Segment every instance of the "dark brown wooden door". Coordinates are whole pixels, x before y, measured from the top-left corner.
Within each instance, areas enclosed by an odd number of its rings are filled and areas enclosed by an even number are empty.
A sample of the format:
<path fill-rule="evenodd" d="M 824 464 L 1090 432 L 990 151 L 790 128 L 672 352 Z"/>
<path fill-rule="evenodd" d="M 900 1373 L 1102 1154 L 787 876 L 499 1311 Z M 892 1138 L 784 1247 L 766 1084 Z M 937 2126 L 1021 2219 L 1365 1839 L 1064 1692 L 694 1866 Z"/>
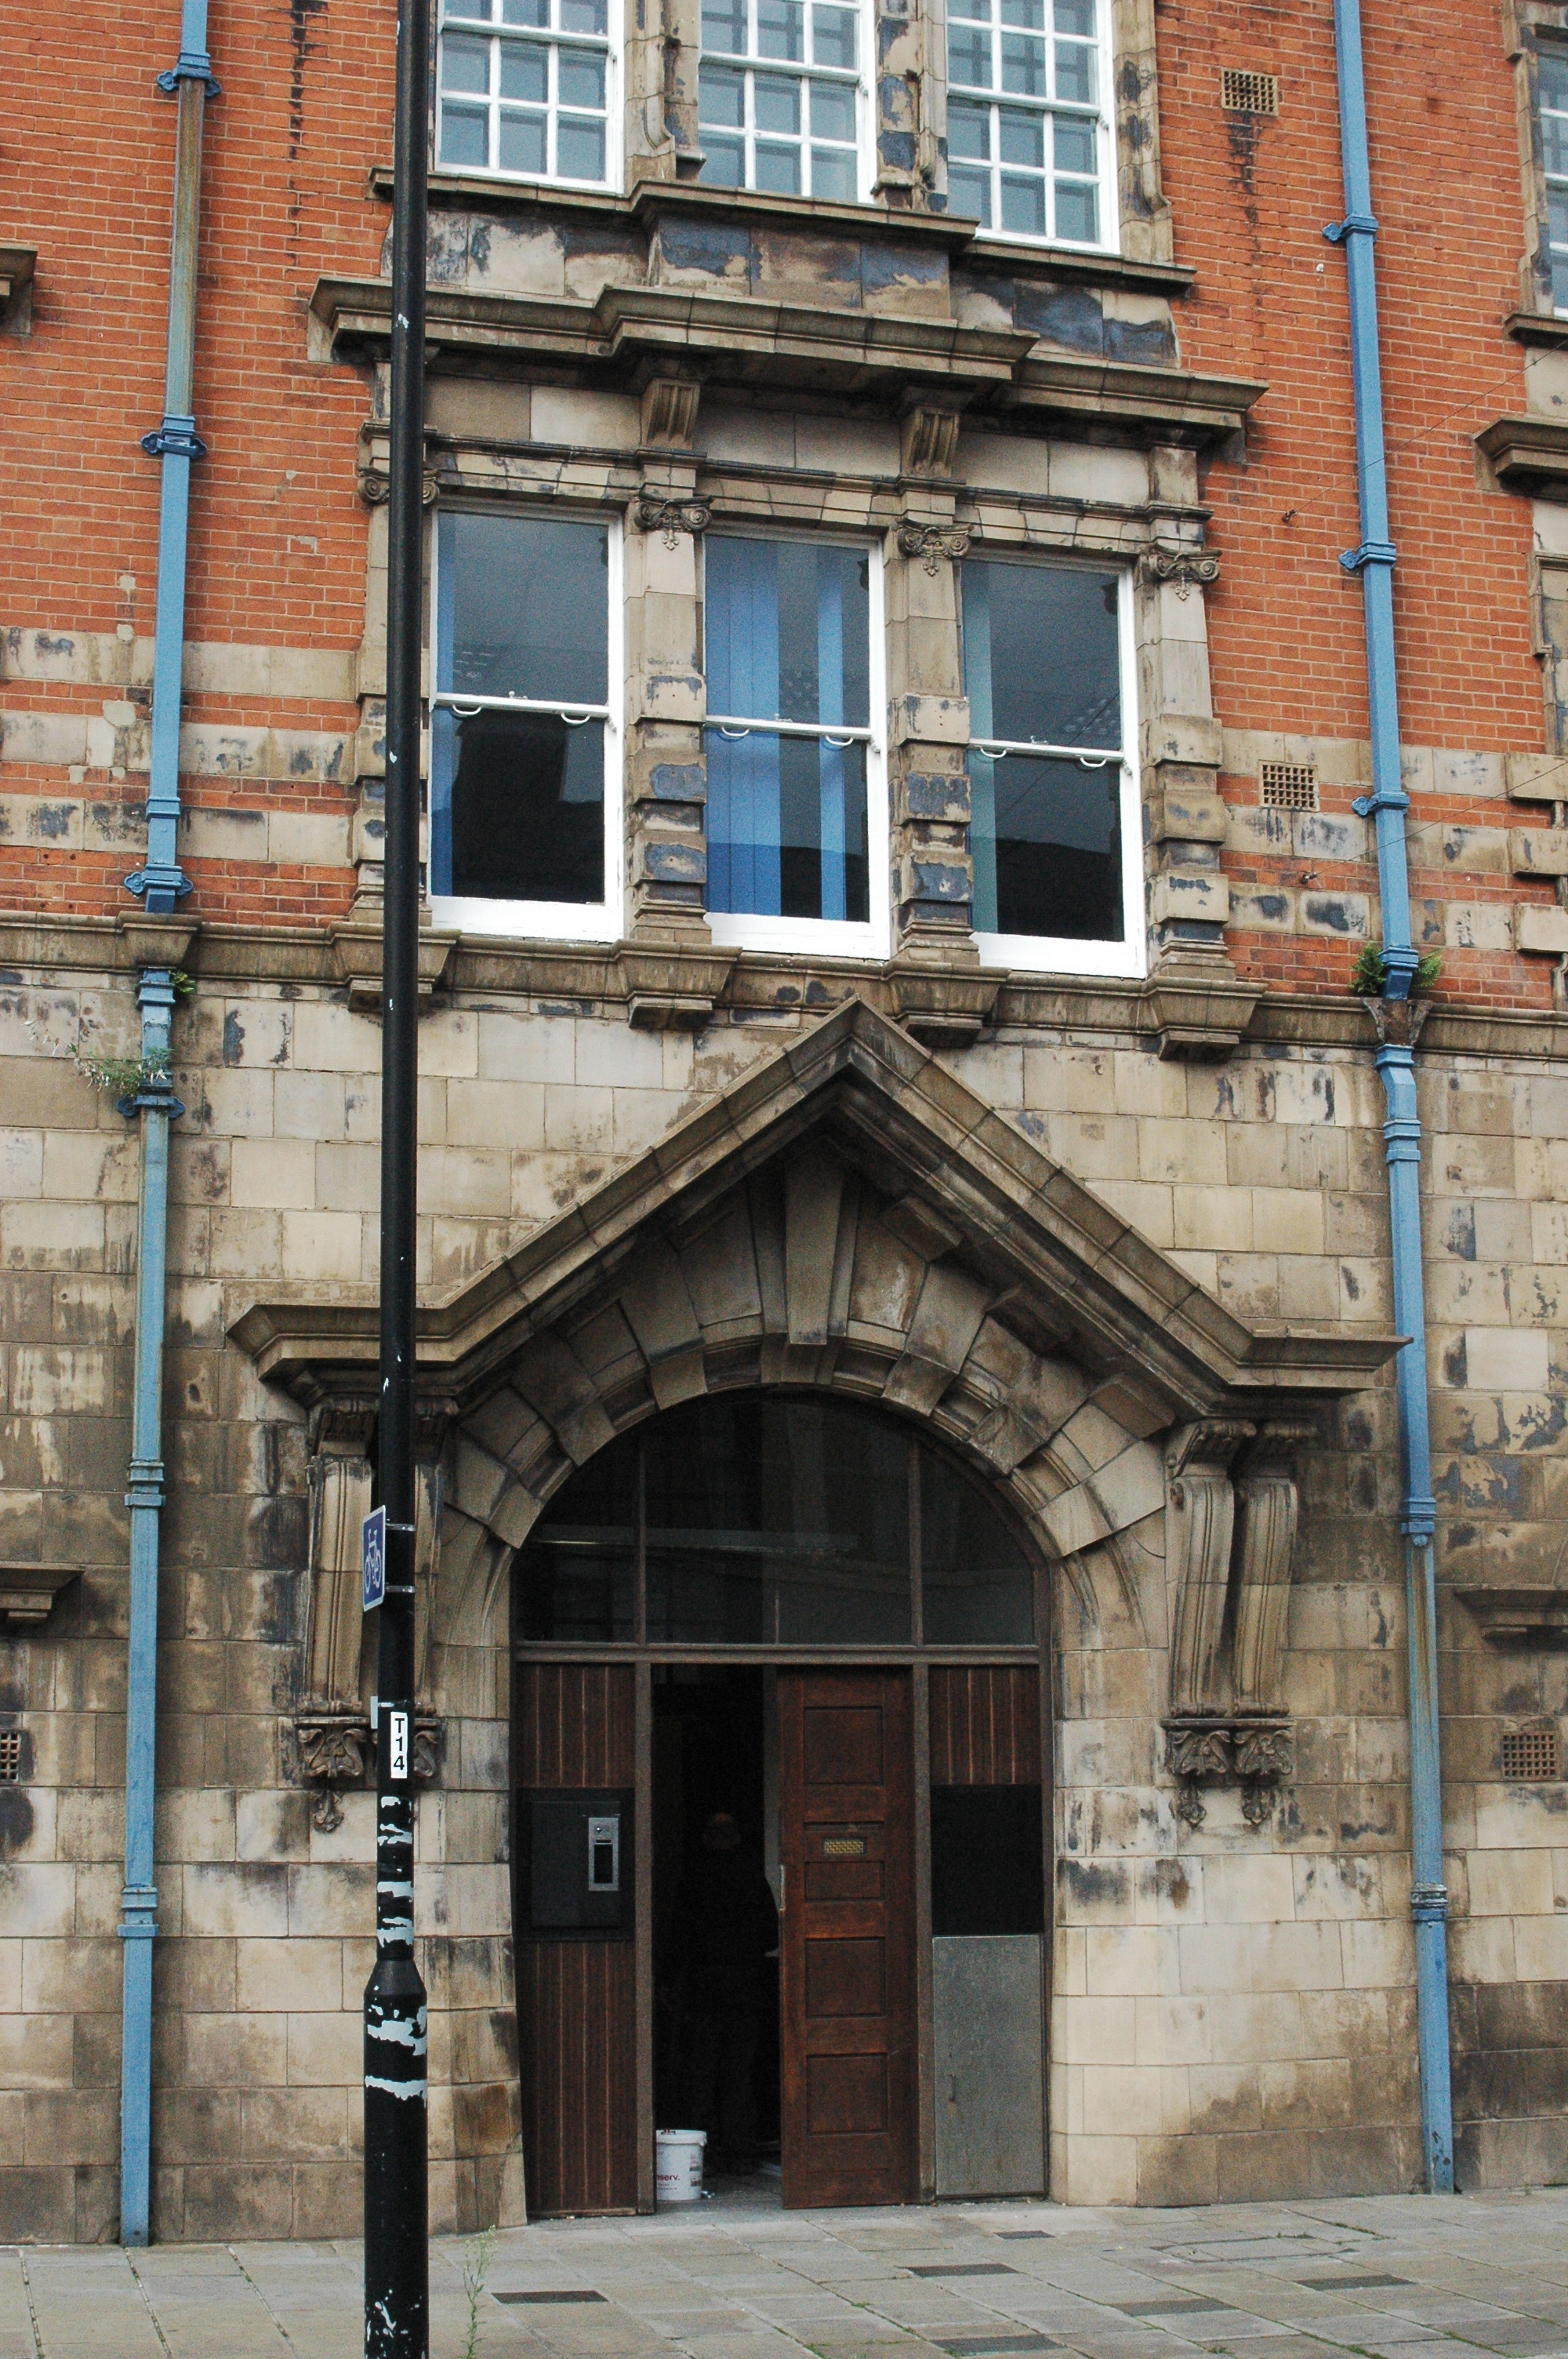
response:
<path fill-rule="evenodd" d="M 789 1672 L 779 1677 L 781 1853 L 784 1874 L 782 1954 L 784 2199 L 787 2206 L 879 2204 L 913 2200 L 916 2180 L 915 2049 L 911 1702 L 906 1673 Z"/>

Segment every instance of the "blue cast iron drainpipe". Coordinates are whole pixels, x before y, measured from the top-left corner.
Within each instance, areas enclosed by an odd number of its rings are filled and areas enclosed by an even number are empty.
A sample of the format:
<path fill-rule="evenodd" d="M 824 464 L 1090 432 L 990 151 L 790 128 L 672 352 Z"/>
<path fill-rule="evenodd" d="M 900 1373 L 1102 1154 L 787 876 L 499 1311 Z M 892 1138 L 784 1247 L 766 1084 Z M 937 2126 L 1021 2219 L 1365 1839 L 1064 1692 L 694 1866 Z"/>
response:
<path fill-rule="evenodd" d="M 124 1880 L 119 1931 L 124 1944 L 121 2139 L 121 2236 L 124 2245 L 146 2245 L 150 2233 L 151 2061 L 154 1940 L 157 1931 L 155 1852 L 157 1598 L 163 1480 L 161 1392 L 166 1315 L 169 1124 L 181 1111 L 168 1077 L 175 983 L 168 966 L 146 967 L 138 989 L 143 1086 L 121 1111 L 140 1114 L 142 1133 L 132 1450 L 126 1499 L 130 1520 L 130 1588 L 127 1672 Z M 206 450 L 195 429 L 193 382 L 202 133 L 206 101 L 219 93 L 207 52 L 207 0 L 183 0 L 180 53 L 157 86 L 178 103 L 164 417 L 141 447 L 162 462 L 146 863 L 125 883 L 152 917 L 169 917 L 190 886 L 178 861 L 178 768 L 190 468 Z"/>
<path fill-rule="evenodd" d="M 1416 1948 L 1419 2067 L 1425 2180 L 1430 2192 L 1454 2189 L 1454 2163 L 1433 1561 L 1435 1504 L 1432 1489 L 1420 1184 L 1421 1136 L 1412 1046 L 1385 1037 L 1375 1060 L 1384 1085 L 1395 1321 L 1407 1340 L 1395 1364 L 1402 1473 L 1401 1527 L 1405 1538 L 1410 1684 L 1412 1888 L 1411 1901 Z M 1340 563 L 1362 578 L 1370 720 L 1372 792 L 1353 806 L 1375 823 L 1388 1001 L 1409 1002 L 1420 955 L 1411 940 L 1391 580 L 1396 552 L 1390 534 L 1374 255 L 1377 223 L 1372 209 L 1359 0 L 1334 0 L 1346 212 L 1323 234 L 1345 248 L 1347 268 L 1361 541 Z"/>

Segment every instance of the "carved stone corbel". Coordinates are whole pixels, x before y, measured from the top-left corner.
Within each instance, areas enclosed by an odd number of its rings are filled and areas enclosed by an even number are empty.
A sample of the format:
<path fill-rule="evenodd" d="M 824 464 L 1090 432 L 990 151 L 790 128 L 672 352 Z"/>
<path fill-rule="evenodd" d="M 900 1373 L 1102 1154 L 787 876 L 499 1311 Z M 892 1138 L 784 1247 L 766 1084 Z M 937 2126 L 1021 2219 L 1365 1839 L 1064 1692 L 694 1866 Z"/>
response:
<path fill-rule="evenodd" d="M 1173 1713 L 1184 1717 L 1223 1711 L 1231 1700 L 1225 1685 L 1222 1654 L 1235 1519 L 1235 1495 L 1228 1471 L 1238 1449 L 1257 1430 L 1240 1420 L 1205 1419 L 1180 1430 L 1167 1451 L 1167 1571 L 1175 1586 L 1175 1621 L 1172 1653 L 1171 1698 Z"/>
<path fill-rule="evenodd" d="M 969 527 L 952 527 L 905 517 L 897 526 L 896 541 L 900 552 L 907 559 L 921 560 L 927 574 L 935 576 L 940 560 L 958 561 L 967 554 L 970 538 Z"/>
<path fill-rule="evenodd" d="M 901 424 L 901 470 L 903 474 L 944 479 L 950 476 L 961 424 L 961 411 L 957 408 L 919 401 L 907 411 Z"/>
<path fill-rule="evenodd" d="M 1281 1664 L 1298 1513 L 1296 1452 L 1314 1430 L 1306 1423 L 1269 1422 L 1263 1426 L 1237 1481 L 1238 1516 L 1234 1676 L 1234 1705 L 1238 1713 L 1276 1713 L 1281 1707 Z"/>
<path fill-rule="evenodd" d="M 662 532 L 667 548 L 674 549 L 681 533 L 697 537 L 706 530 L 711 512 L 711 501 L 699 495 L 670 497 L 645 486 L 638 492 L 631 508 L 636 529 L 647 536 Z"/>

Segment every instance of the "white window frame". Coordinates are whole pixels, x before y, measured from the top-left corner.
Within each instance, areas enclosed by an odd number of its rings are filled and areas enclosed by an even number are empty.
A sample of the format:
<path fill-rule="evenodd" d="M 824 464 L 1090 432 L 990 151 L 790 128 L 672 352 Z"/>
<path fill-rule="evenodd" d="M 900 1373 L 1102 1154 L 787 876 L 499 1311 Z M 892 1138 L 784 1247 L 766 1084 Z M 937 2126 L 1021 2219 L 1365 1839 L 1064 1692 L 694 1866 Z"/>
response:
<path fill-rule="evenodd" d="M 1044 973 L 1142 978 L 1147 971 L 1143 842 L 1132 575 L 1130 570 L 1099 567 L 1096 571 L 1116 570 L 1119 582 L 1117 620 L 1122 745 L 1118 756 L 1121 774 L 1119 804 L 1122 863 L 1123 940 L 1117 942 L 975 931 L 981 966 Z M 975 540 L 969 552 L 978 561 L 1049 564 L 1060 569 L 1073 561 L 1065 553 Z M 1005 745 L 1021 753 L 1077 758 L 1086 749 L 970 737 L 970 747 L 977 752 Z"/>
<path fill-rule="evenodd" d="M 622 0 L 608 0 L 606 35 L 600 36 L 506 25 L 462 16 L 460 0 L 439 0 L 433 98 L 433 168 L 510 185 L 536 185 L 620 193 L 623 179 L 625 142 L 621 92 Z M 521 45 L 550 51 L 549 82 L 553 91 L 556 87 L 560 49 L 589 49 L 606 59 L 605 175 L 601 179 L 584 179 L 548 171 L 539 174 L 510 170 L 496 165 L 445 165 L 440 162 L 443 95 L 441 69 L 443 42 L 449 30 L 460 38 Z M 496 148 L 499 94 L 484 100 L 490 118 L 489 146 Z M 546 107 L 547 142 L 554 147 L 560 107 L 553 95 Z M 460 103 L 476 104 L 481 102 L 453 92 Z M 559 0 L 551 0 L 552 14 L 558 14 Z"/>
<path fill-rule="evenodd" d="M 462 503 L 465 511 L 552 522 L 604 523 L 607 527 L 607 701 L 601 706 L 518 698 L 470 697 L 437 690 L 439 534 L 433 531 L 428 636 L 431 715 L 438 706 L 467 715 L 483 709 L 544 712 L 602 720 L 604 726 L 604 899 L 597 904 L 481 898 L 429 893 L 428 901 L 436 923 L 468 933 L 558 940 L 619 940 L 622 936 L 625 896 L 624 792 L 624 646 L 622 520 L 615 510 L 560 507 L 550 509 Z"/>
<path fill-rule="evenodd" d="M 1568 201 L 1568 173 L 1552 173 L 1547 169 L 1544 158 L 1544 136 L 1541 136 L 1541 184 L 1546 199 L 1540 232 L 1552 286 L 1552 311 L 1557 318 L 1568 317 L 1568 303 L 1557 300 L 1556 285 L 1560 272 L 1568 277 L 1568 245 L 1556 245 L 1551 234 L 1551 212 L 1553 196 Z M 1535 104 L 1538 133 L 1543 135 L 1547 116 L 1568 124 L 1568 110 L 1546 106 L 1541 77 L 1538 65 L 1535 76 Z M 1559 64 L 1568 66 L 1568 49 L 1560 41 L 1542 40 L 1539 46 L 1542 58 L 1549 52 Z"/>
<path fill-rule="evenodd" d="M 818 81 L 853 86 L 855 101 L 856 202 L 867 202 L 871 199 L 875 171 L 872 80 L 876 30 L 874 14 L 865 0 L 853 0 L 857 26 L 857 64 L 854 70 L 765 58 L 753 50 L 743 55 L 701 47 L 698 59 L 698 112 L 702 70 L 707 65 L 742 75 L 745 90 L 745 123 L 741 132 L 745 154 L 744 190 L 765 195 L 780 193 L 758 190 L 754 175 L 756 132 L 754 82 L 757 74 L 794 78 L 799 82 Z M 797 144 L 809 172 L 810 131 L 804 129 Z M 746 0 L 749 35 L 755 38 L 755 0 Z M 810 47 L 810 0 L 805 0 L 807 51 Z M 840 199 L 819 199 L 804 190 L 800 201 L 845 201 Z M 705 129 L 719 130 L 721 126 L 699 124 L 697 136 L 700 145 Z M 728 184 L 702 181 L 701 185 L 719 188 Z"/>
<path fill-rule="evenodd" d="M 866 921 L 782 917 L 763 914 L 707 911 L 708 928 L 716 944 L 747 950 L 885 959 L 891 955 L 891 904 L 888 883 L 890 821 L 886 759 L 887 706 L 883 576 L 881 543 L 854 534 L 815 532 L 762 524 L 751 531 L 736 527 L 719 535 L 713 527 L 702 538 L 721 537 L 854 548 L 868 555 L 868 726 L 750 722 L 743 716 L 705 715 L 703 728 L 754 728 L 759 734 L 824 737 L 866 745 L 866 773 L 869 918 Z M 703 585 L 704 662 L 706 668 L 707 588 L 705 561 Z"/>
<path fill-rule="evenodd" d="M 1097 99 L 1095 104 L 1035 99 L 997 91 L 983 92 L 953 80 L 950 47 L 945 47 L 944 63 L 949 113 L 955 102 L 989 108 L 992 154 L 988 167 L 991 179 L 993 214 L 1000 214 L 999 108 L 1014 107 L 1038 114 L 1045 123 L 1048 157 L 1052 122 L 1057 115 L 1095 125 L 1099 237 L 1091 242 L 1005 228 L 998 219 L 978 230 L 978 242 L 995 241 L 1094 254 L 1118 254 L 1120 246 L 1119 191 L 1113 97 L 1115 83 L 1114 0 L 1096 0 Z M 1006 29 L 1000 22 L 1000 0 L 991 0 L 993 41 Z M 949 43 L 955 20 L 950 10 L 945 12 L 943 43 Z M 1052 0 L 1044 0 L 1047 47 L 1052 40 Z M 1053 173 L 1048 160 L 1040 179 L 1049 182 Z M 971 159 L 952 158 L 962 166 Z"/>

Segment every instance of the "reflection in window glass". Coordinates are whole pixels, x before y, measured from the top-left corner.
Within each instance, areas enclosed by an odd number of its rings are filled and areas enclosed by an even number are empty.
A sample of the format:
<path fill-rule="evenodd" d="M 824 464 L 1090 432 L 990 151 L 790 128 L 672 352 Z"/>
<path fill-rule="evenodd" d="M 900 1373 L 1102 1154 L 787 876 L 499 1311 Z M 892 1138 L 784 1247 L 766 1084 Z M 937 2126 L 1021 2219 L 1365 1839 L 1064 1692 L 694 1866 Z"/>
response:
<path fill-rule="evenodd" d="M 1028 1645 L 1034 1636 L 1033 1573 L 1018 1542 L 985 1497 L 950 1465 L 929 1451 L 921 1452 L 921 1542 L 924 1634 L 926 1645 Z"/>
<path fill-rule="evenodd" d="M 436 159 L 443 168 L 604 185 L 610 177 L 608 125 L 612 54 L 610 35 L 610 0 L 443 0 L 438 64 Z"/>
<path fill-rule="evenodd" d="M 969 756 L 977 932 L 1119 942 L 1124 937 L 1120 807 L 1122 774 L 1118 579 L 1072 569 L 970 559 L 962 567 L 962 612 L 965 685 L 975 746 Z M 1083 761 L 1054 750 L 1083 746 Z"/>
<path fill-rule="evenodd" d="M 1030 238 L 1087 245 L 1101 242 L 1099 179 L 1103 145 L 1109 134 L 1100 106 L 1097 0 L 950 0 L 948 18 L 949 209 L 977 217 L 982 227 Z"/>
<path fill-rule="evenodd" d="M 899 1643 L 912 1636 L 907 1439 L 897 1430 L 829 1402 L 740 1396 L 671 1413 L 648 1433 L 647 1502 L 648 1631 L 651 1641 Z"/>
<path fill-rule="evenodd" d="M 698 91 L 704 182 L 852 202 L 859 196 L 859 0 L 703 0 Z"/>
<path fill-rule="evenodd" d="M 605 708 L 608 698 L 608 526 L 600 523 L 448 512 L 438 521 L 436 691 L 432 713 L 430 886 L 437 896 L 600 905 L 605 900 Z"/>
<path fill-rule="evenodd" d="M 633 1638 L 639 1440 L 625 1435 L 610 1445 L 571 1479 L 536 1524 L 518 1559 L 516 1637 L 590 1644 L 628 1641 Z"/>
<path fill-rule="evenodd" d="M 1539 51 L 1539 91 L 1541 156 L 1548 197 L 1548 238 L 1554 310 L 1568 312 L 1568 52 L 1543 41 Z"/>
<path fill-rule="evenodd" d="M 834 544 L 763 540 L 713 534 L 706 541 L 705 640 L 708 711 L 722 724 L 707 730 L 708 907 L 713 911 L 860 921 L 870 918 L 867 783 L 869 725 L 869 553 Z M 798 724 L 789 734 L 767 728 L 780 720 Z"/>
<path fill-rule="evenodd" d="M 611 1444 L 559 1490 L 518 1554 L 516 1633 L 520 1639 L 588 1644 L 629 1642 L 636 1636 L 638 1554 L 644 1567 L 646 1640 L 654 1646 L 906 1645 L 913 1639 L 917 1546 L 911 1492 L 918 1470 L 925 1642 L 933 1646 L 1030 1646 L 1033 1637 L 1033 1576 L 1023 1553 L 979 1486 L 891 1419 L 832 1399 L 742 1393 L 713 1397 L 667 1413 Z"/>

